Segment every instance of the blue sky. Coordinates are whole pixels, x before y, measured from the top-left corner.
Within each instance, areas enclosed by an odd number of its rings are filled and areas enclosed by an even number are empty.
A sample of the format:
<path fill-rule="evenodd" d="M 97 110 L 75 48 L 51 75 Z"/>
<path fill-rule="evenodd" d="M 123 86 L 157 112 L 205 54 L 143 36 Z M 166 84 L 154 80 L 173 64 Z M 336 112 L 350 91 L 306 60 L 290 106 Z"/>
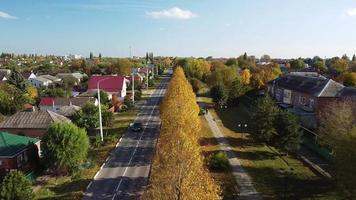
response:
<path fill-rule="evenodd" d="M 105 56 L 125 57 L 129 55 L 129 47 L 132 46 L 133 55 L 142 56 L 147 51 L 152 51 L 156 55 L 234 57 L 241 55 L 245 52 L 259 56 L 266 54 L 276 57 L 286 58 L 297 57 L 311 57 L 316 55 L 329 57 L 346 53 L 350 56 L 356 52 L 356 0 L 199 0 L 48 0 L 0 0 L 0 52 L 33 53 L 62 55 L 71 53 L 88 56 L 90 51 L 96 54 L 100 52 Z"/>

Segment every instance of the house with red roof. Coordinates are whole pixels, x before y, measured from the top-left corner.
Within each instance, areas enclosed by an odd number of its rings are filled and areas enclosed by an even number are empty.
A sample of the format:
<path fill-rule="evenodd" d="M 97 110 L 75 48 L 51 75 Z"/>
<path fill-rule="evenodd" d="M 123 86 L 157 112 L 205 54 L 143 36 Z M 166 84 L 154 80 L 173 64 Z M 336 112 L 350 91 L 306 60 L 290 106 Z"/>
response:
<path fill-rule="evenodd" d="M 124 98 L 126 95 L 127 84 L 127 80 L 124 76 L 110 75 L 103 75 L 105 76 L 98 75 L 95 75 L 91 76 L 88 82 L 88 87 L 87 92 L 90 92 L 97 91 L 98 85 L 100 89 L 108 94 L 109 94 L 109 98 L 111 99 L 113 95 L 115 95 L 120 98 Z"/>

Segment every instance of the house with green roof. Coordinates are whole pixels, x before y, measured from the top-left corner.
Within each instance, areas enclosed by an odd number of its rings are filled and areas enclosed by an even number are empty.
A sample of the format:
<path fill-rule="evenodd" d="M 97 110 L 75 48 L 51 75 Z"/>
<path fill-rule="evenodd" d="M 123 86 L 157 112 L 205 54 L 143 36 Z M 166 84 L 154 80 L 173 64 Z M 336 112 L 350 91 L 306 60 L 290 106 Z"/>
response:
<path fill-rule="evenodd" d="M 40 145 L 40 141 L 39 139 L 16 135 L 5 132 L 0 132 L 0 174 L 2 175 L 6 174 L 9 170 L 16 169 L 26 172 L 30 172 L 36 167 L 36 163 L 31 161 L 35 161 L 39 159 Z"/>

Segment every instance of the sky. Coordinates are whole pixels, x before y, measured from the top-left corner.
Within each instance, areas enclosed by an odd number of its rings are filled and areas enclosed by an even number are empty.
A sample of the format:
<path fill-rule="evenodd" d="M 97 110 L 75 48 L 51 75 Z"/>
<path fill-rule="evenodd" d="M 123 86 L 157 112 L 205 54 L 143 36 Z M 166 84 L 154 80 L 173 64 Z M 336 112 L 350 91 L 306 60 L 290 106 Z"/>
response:
<path fill-rule="evenodd" d="M 161 56 L 204 57 L 210 56 L 217 57 L 236 57 L 246 52 L 250 55 L 260 56 L 267 54 L 274 58 L 312 57 L 317 55 L 321 57 L 340 56 L 345 53 L 350 56 L 356 53 L 356 0 L 199 0 L 0 0 L 0 52 L 29 53 L 62 55 L 73 54 L 80 54 L 87 57 L 91 51 L 96 55 L 100 52 L 103 56 L 124 57 L 129 57 L 131 48 L 131 55 L 142 56 L 148 51 Z"/>

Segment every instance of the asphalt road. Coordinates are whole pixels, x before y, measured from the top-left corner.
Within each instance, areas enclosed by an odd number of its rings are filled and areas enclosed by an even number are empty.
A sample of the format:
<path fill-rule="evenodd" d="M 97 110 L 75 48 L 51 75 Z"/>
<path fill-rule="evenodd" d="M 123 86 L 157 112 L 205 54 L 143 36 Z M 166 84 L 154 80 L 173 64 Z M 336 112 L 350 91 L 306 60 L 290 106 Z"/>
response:
<path fill-rule="evenodd" d="M 159 86 L 147 101 L 146 104 L 142 106 L 137 118 L 134 121 L 143 123 L 143 130 L 140 132 L 134 132 L 129 129 L 120 140 L 116 148 L 112 151 L 111 155 L 103 165 L 89 185 L 83 199 L 86 200 L 118 199 L 122 200 L 133 199 L 139 199 L 143 193 L 147 185 L 152 160 L 157 139 L 159 135 L 159 127 L 160 123 L 159 114 L 159 104 L 165 92 L 169 77 L 164 77 Z"/>

